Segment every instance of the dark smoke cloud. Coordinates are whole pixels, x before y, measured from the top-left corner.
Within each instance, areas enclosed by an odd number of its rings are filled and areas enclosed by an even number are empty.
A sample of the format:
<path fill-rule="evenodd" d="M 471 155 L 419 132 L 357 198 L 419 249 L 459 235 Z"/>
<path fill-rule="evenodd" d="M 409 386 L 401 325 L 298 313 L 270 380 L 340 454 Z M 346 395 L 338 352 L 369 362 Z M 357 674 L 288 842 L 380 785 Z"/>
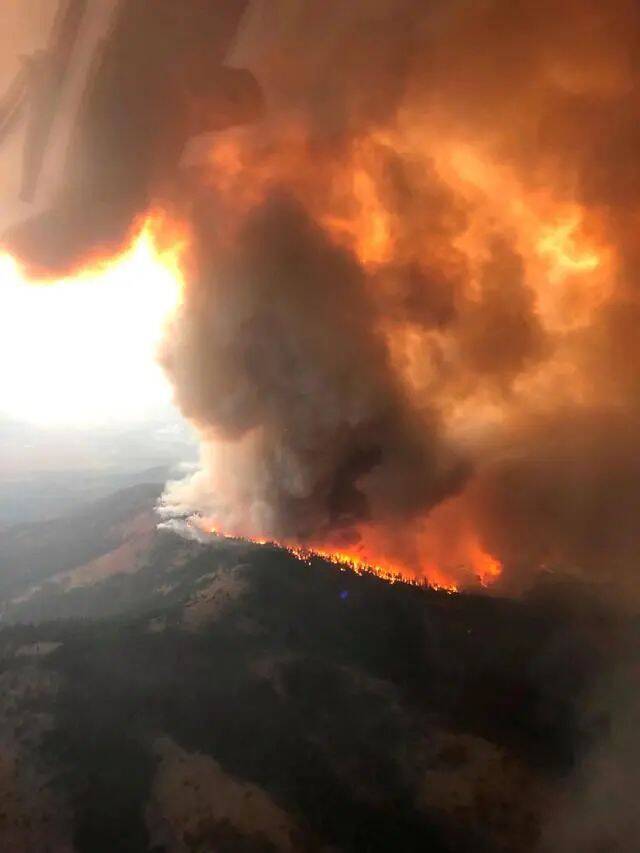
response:
<path fill-rule="evenodd" d="M 522 259 L 506 241 L 496 240 L 491 247 L 491 253 L 481 271 L 480 283 L 480 298 L 470 306 L 463 316 L 457 331 L 464 360 L 480 379 L 493 377 L 497 382 L 507 384 L 544 355 L 544 332 L 535 314 L 535 296 L 525 282 L 525 269 Z"/>
<path fill-rule="evenodd" d="M 461 483 L 465 469 L 442 441 L 434 411 L 413 407 L 396 378 L 383 337 L 377 328 L 366 275 L 350 253 L 332 243 L 298 203 L 286 195 L 273 194 L 251 212 L 231 246 L 216 251 L 214 261 L 205 253 L 191 294 L 167 341 L 164 362 L 176 385 L 179 405 L 207 436 L 226 443 L 224 473 L 215 485 L 219 492 L 215 500 L 216 517 L 225 528 L 242 530 L 244 519 L 251 518 L 254 534 L 306 541 L 330 533 L 352 542 L 359 522 L 401 523 L 428 509 Z M 216 218 L 206 214 L 201 220 L 196 243 L 205 248 L 215 243 Z M 242 478 L 238 487 L 235 482 L 237 470 Z M 254 456 L 247 472 L 247 457 Z"/>

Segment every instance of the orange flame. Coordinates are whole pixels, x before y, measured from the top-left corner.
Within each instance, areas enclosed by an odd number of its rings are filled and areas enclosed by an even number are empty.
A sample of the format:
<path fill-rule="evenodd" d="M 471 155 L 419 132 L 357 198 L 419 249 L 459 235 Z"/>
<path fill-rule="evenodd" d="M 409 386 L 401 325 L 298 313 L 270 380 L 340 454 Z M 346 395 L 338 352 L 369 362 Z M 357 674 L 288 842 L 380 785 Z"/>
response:
<path fill-rule="evenodd" d="M 197 520 L 198 526 L 208 534 L 220 539 L 241 540 L 257 545 L 272 545 L 285 551 L 303 562 L 308 562 L 314 558 L 319 558 L 344 570 L 360 575 L 372 574 L 392 584 L 400 582 L 418 586 L 425 586 L 452 594 L 458 592 L 459 588 L 454 582 L 445 579 L 441 581 L 432 575 L 424 576 L 411 574 L 405 569 L 388 565 L 379 565 L 359 555 L 347 551 L 333 550 L 320 547 L 298 545 L 224 532 L 210 526 L 201 520 Z"/>
<path fill-rule="evenodd" d="M 189 521 L 205 534 L 221 538 L 247 541 L 257 545 L 274 545 L 305 561 L 317 557 L 356 574 L 373 574 L 391 583 L 401 582 L 429 587 L 453 593 L 460 591 L 461 587 L 490 588 L 500 577 L 503 569 L 500 561 L 484 548 L 477 535 L 468 526 L 468 521 L 458 515 L 459 510 L 453 503 L 447 502 L 434 513 L 439 516 L 423 535 L 422 544 L 425 555 L 414 560 L 386 558 L 384 548 L 378 547 L 372 531 L 363 530 L 363 540 L 353 549 L 327 546 L 317 542 L 302 544 L 294 542 L 247 535 L 246 531 L 230 531 L 219 528 L 206 518 L 194 517 Z M 398 530 L 398 539 L 404 535 L 404 531 Z M 462 585 L 459 577 L 465 578 Z"/>

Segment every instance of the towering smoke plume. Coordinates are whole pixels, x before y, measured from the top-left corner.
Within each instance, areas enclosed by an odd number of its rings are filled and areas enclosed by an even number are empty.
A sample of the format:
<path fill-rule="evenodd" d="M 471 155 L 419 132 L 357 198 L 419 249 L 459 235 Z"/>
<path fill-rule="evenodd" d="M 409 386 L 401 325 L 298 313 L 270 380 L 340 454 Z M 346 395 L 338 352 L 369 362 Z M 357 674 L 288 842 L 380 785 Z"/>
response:
<path fill-rule="evenodd" d="M 198 266 L 198 280 L 168 340 L 166 363 L 177 384 L 179 404 L 211 440 L 206 446 L 206 468 L 186 490 L 203 483 L 199 498 L 224 529 L 294 541 L 321 541 L 335 537 L 337 543 L 354 544 L 361 523 L 401 525 L 426 512 L 462 482 L 464 468 L 442 441 L 436 411 L 411 400 L 397 375 L 375 317 L 377 312 L 366 273 L 350 252 L 336 244 L 292 196 L 271 192 L 241 220 L 229 243 L 217 239 L 220 229 L 213 211 L 203 217 L 196 243 L 208 249 Z"/>
<path fill-rule="evenodd" d="M 172 108 L 164 93 L 153 100 L 153 122 L 126 123 L 124 167 L 106 171 L 97 210 L 83 225 L 82 239 L 116 241 L 135 210 L 159 199 L 192 224 L 184 303 L 167 334 L 162 359 L 175 384 L 177 400 L 202 437 L 202 470 L 169 489 L 165 502 L 175 511 L 198 512 L 209 529 L 337 551 L 439 582 L 522 588 L 540 568 L 577 572 L 634 590 L 640 496 L 640 368 L 637 225 L 640 212 L 640 180 L 635 162 L 640 124 L 640 8 L 630 0 L 490 0 L 482 1 L 356 0 L 346 4 L 312 0 L 272 3 L 228 3 L 227 32 L 240 25 L 224 74 L 221 47 L 209 62 L 191 12 L 154 14 L 147 75 L 168 64 Z M 188 136 L 210 130 L 189 147 L 179 181 L 167 166 Z M 66 263 L 78 251 L 57 240 L 49 262 Z M 63 198 L 63 210 L 86 210 L 91 192 Z M 29 255 L 35 237 L 27 229 L 13 243 Z M 126 57 L 145 56 L 145 39 L 131 39 Z M 206 17 L 227 4 L 189 3 Z M 211 84 L 237 97 L 212 98 Z M 176 54 L 168 31 L 181 33 Z M 233 86 L 221 84 L 234 65 Z"/>
<path fill-rule="evenodd" d="M 634 161 L 638 121 L 638 11 L 634 3 L 554 2 L 420 3 L 368 2 L 281 4 L 275 19 L 255 6 L 237 45 L 236 57 L 251 67 L 266 92 L 267 114 L 261 124 L 212 139 L 205 170 L 208 194 L 197 206 L 196 257 L 184 308 L 167 340 L 165 358 L 181 406 L 200 428 L 204 443 L 202 469 L 190 482 L 173 487 L 168 499 L 181 509 L 197 508 L 220 530 L 344 550 L 433 579 L 469 583 L 476 576 L 518 588 L 539 568 L 573 571 L 634 586 L 640 450 L 636 279 L 638 195 Z"/>

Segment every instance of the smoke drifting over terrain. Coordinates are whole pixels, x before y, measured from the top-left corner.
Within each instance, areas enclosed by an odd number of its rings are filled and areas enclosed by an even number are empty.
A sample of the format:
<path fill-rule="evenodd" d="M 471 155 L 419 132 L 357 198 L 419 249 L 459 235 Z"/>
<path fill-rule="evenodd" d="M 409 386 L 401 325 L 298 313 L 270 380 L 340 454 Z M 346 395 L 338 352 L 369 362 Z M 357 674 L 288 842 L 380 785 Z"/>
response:
<path fill-rule="evenodd" d="M 14 249 L 42 264 L 65 265 L 95 244 L 117 245 L 133 215 L 158 202 L 189 223 L 193 239 L 183 303 L 168 332 L 162 356 L 180 405 L 202 435 L 202 469 L 165 496 L 170 510 L 199 513 L 207 529 L 344 553 L 438 583 L 520 589 L 541 569 L 570 571 L 635 590 L 640 443 L 638 244 L 640 181 L 635 161 L 639 130 L 640 8 L 628 0 L 433 2 L 379 0 L 190 4 L 188 13 L 163 0 L 154 7 L 148 38 L 138 38 L 143 7 L 123 5 L 115 30 L 124 48 L 105 50 L 102 82 L 85 117 L 86 183 L 63 198 L 52 218 L 74 238 L 43 247 L 37 227 L 51 231 L 51 217 L 14 234 Z M 186 139 L 204 132 L 184 159 L 181 177 L 171 166 Z M 202 21 L 222 21 L 210 54 Z M 151 84 L 166 65 L 168 82 Z M 223 57 L 241 20 L 232 53 Z M 137 64 L 147 68 L 138 86 Z M 113 109 L 119 120 L 103 125 Z"/>

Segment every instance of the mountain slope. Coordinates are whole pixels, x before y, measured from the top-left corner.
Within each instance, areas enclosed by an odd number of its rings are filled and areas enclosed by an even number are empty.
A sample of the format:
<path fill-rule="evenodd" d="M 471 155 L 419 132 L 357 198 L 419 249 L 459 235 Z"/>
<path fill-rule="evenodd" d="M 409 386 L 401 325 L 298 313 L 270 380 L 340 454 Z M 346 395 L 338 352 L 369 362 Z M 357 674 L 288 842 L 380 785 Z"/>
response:
<path fill-rule="evenodd" d="M 126 578 L 143 580 L 147 595 L 122 598 L 120 616 L 6 628 L 0 634 L 3 673 L 15 686 L 2 735 L 24 766 L 43 780 L 31 833 L 56 797 L 57 835 L 77 851 L 330 851 L 538 851 L 555 807 L 571 788 L 573 776 L 600 737 L 607 720 L 588 716 L 589 698 L 635 635 L 635 625 L 611 617 L 589 595 L 551 606 L 547 597 L 520 602 L 421 590 L 343 571 L 318 559 L 305 564 L 279 549 L 222 541 L 184 555 L 180 565 L 152 565 Z M 115 590 L 115 576 L 97 586 Z"/>

